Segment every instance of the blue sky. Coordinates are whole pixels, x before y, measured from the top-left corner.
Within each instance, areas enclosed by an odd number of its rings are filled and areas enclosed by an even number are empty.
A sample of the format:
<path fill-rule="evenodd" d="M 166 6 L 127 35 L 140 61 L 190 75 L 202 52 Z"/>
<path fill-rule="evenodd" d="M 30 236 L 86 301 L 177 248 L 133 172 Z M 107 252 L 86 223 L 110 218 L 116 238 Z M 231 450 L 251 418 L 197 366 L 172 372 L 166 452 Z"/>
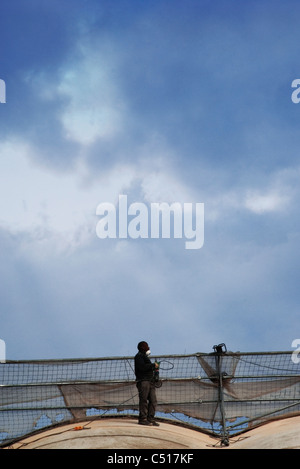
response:
<path fill-rule="evenodd" d="M 300 149 L 300 106 L 291 101 L 291 82 L 300 76 L 300 59 L 299 1 L 211 1 L 59 0 L 2 0 L 0 8 L 0 78 L 6 82 L 6 103 L 0 104 L 0 338 L 6 341 L 7 359 L 89 357 L 134 355 L 139 340 L 148 340 L 155 354 L 211 352 L 213 345 L 223 342 L 233 351 L 290 350 L 292 341 L 300 336 L 298 329 L 300 291 L 298 287 L 300 226 L 299 205 Z M 202 249 L 187 251 L 182 240 L 100 240 L 96 235 L 96 207 L 103 202 L 116 203 L 120 194 L 126 194 L 131 202 L 205 203 L 205 241 Z"/>

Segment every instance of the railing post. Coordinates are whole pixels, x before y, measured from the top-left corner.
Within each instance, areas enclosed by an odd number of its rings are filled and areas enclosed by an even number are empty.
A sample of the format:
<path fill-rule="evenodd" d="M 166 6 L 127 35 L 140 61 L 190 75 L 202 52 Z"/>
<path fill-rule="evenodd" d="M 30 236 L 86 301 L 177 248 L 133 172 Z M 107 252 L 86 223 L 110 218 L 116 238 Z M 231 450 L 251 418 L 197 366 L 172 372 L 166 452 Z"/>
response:
<path fill-rule="evenodd" d="M 228 433 L 226 427 L 226 418 L 224 402 L 223 383 L 223 374 L 221 370 L 221 362 L 222 356 L 227 352 L 225 344 L 220 344 L 214 346 L 216 362 L 216 368 L 217 374 L 219 381 L 218 380 L 219 398 L 219 403 L 222 420 L 222 432 L 221 445 L 225 446 L 229 446 L 229 440 Z"/>

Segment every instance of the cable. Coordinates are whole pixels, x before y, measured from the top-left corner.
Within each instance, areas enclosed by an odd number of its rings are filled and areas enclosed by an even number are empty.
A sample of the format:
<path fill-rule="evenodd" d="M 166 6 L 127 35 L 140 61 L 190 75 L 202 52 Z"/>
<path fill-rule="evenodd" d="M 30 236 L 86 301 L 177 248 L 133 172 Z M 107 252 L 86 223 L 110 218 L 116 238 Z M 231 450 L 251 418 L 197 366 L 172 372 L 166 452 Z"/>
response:
<path fill-rule="evenodd" d="M 174 368 L 174 364 L 167 360 L 162 360 L 160 363 L 160 370 L 167 371 L 169 371 L 173 369 Z M 171 366 L 169 368 L 165 368 L 161 366 L 161 363 L 167 363 Z"/>

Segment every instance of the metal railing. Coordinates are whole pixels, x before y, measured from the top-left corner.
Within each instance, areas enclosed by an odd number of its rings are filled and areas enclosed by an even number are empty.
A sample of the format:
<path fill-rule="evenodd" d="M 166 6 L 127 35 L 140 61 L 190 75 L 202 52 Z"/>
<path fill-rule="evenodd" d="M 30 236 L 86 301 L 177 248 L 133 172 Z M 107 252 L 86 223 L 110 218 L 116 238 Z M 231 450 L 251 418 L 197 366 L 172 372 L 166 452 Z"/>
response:
<path fill-rule="evenodd" d="M 157 415 L 173 420 L 219 437 L 222 445 L 228 445 L 231 437 L 270 420 L 300 414 L 300 365 L 292 360 L 292 352 L 272 352 L 236 353 L 227 351 L 225 343 L 213 347 L 213 353 L 198 353 L 186 355 L 165 355 L 152 358 L 161 362 L 159 381 L 156 385 L 158 402 Z M 67 360 L 8 361 L 0 364 L 0 445 L 4 446 L 33 433 L 57 425 L 111 416 L 129 415 L 138 416 L 138 394 L 135 381 L 134 368 L 134 357 L 108 357 Z"/>

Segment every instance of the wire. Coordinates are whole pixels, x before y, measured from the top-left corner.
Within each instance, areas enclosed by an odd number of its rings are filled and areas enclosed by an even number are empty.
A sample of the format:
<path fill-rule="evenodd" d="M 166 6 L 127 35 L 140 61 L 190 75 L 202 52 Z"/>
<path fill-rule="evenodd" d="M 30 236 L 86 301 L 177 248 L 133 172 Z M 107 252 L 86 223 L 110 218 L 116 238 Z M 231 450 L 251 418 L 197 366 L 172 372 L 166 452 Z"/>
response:
<path fill-rule="evenodd" d="M 286 368 L 277 367 L 269 365 L 267 365 L 264 363 L 262 363 L 262 364 L 256 361 L 252 361 L 248 359 L 242 358 L 240 356 L 239 361 L 240 361 L 257 367 L 271 370 L 280 371 L 291 372 L 291 370 Z M 279 375 L 278 375 L 279 377 L 281 376 Z"/>
<path fill-rule="evenodd" d="M 169 371 L 173 369 L 174 368 L 174 364 L 167 360 L 162 360 L 160 363 L 160 370 L 167 371 Z M 161 366 L 162 363 L 166 363 L 170 365 L 170 367 L 166 368 L 165 368 Z"/>

